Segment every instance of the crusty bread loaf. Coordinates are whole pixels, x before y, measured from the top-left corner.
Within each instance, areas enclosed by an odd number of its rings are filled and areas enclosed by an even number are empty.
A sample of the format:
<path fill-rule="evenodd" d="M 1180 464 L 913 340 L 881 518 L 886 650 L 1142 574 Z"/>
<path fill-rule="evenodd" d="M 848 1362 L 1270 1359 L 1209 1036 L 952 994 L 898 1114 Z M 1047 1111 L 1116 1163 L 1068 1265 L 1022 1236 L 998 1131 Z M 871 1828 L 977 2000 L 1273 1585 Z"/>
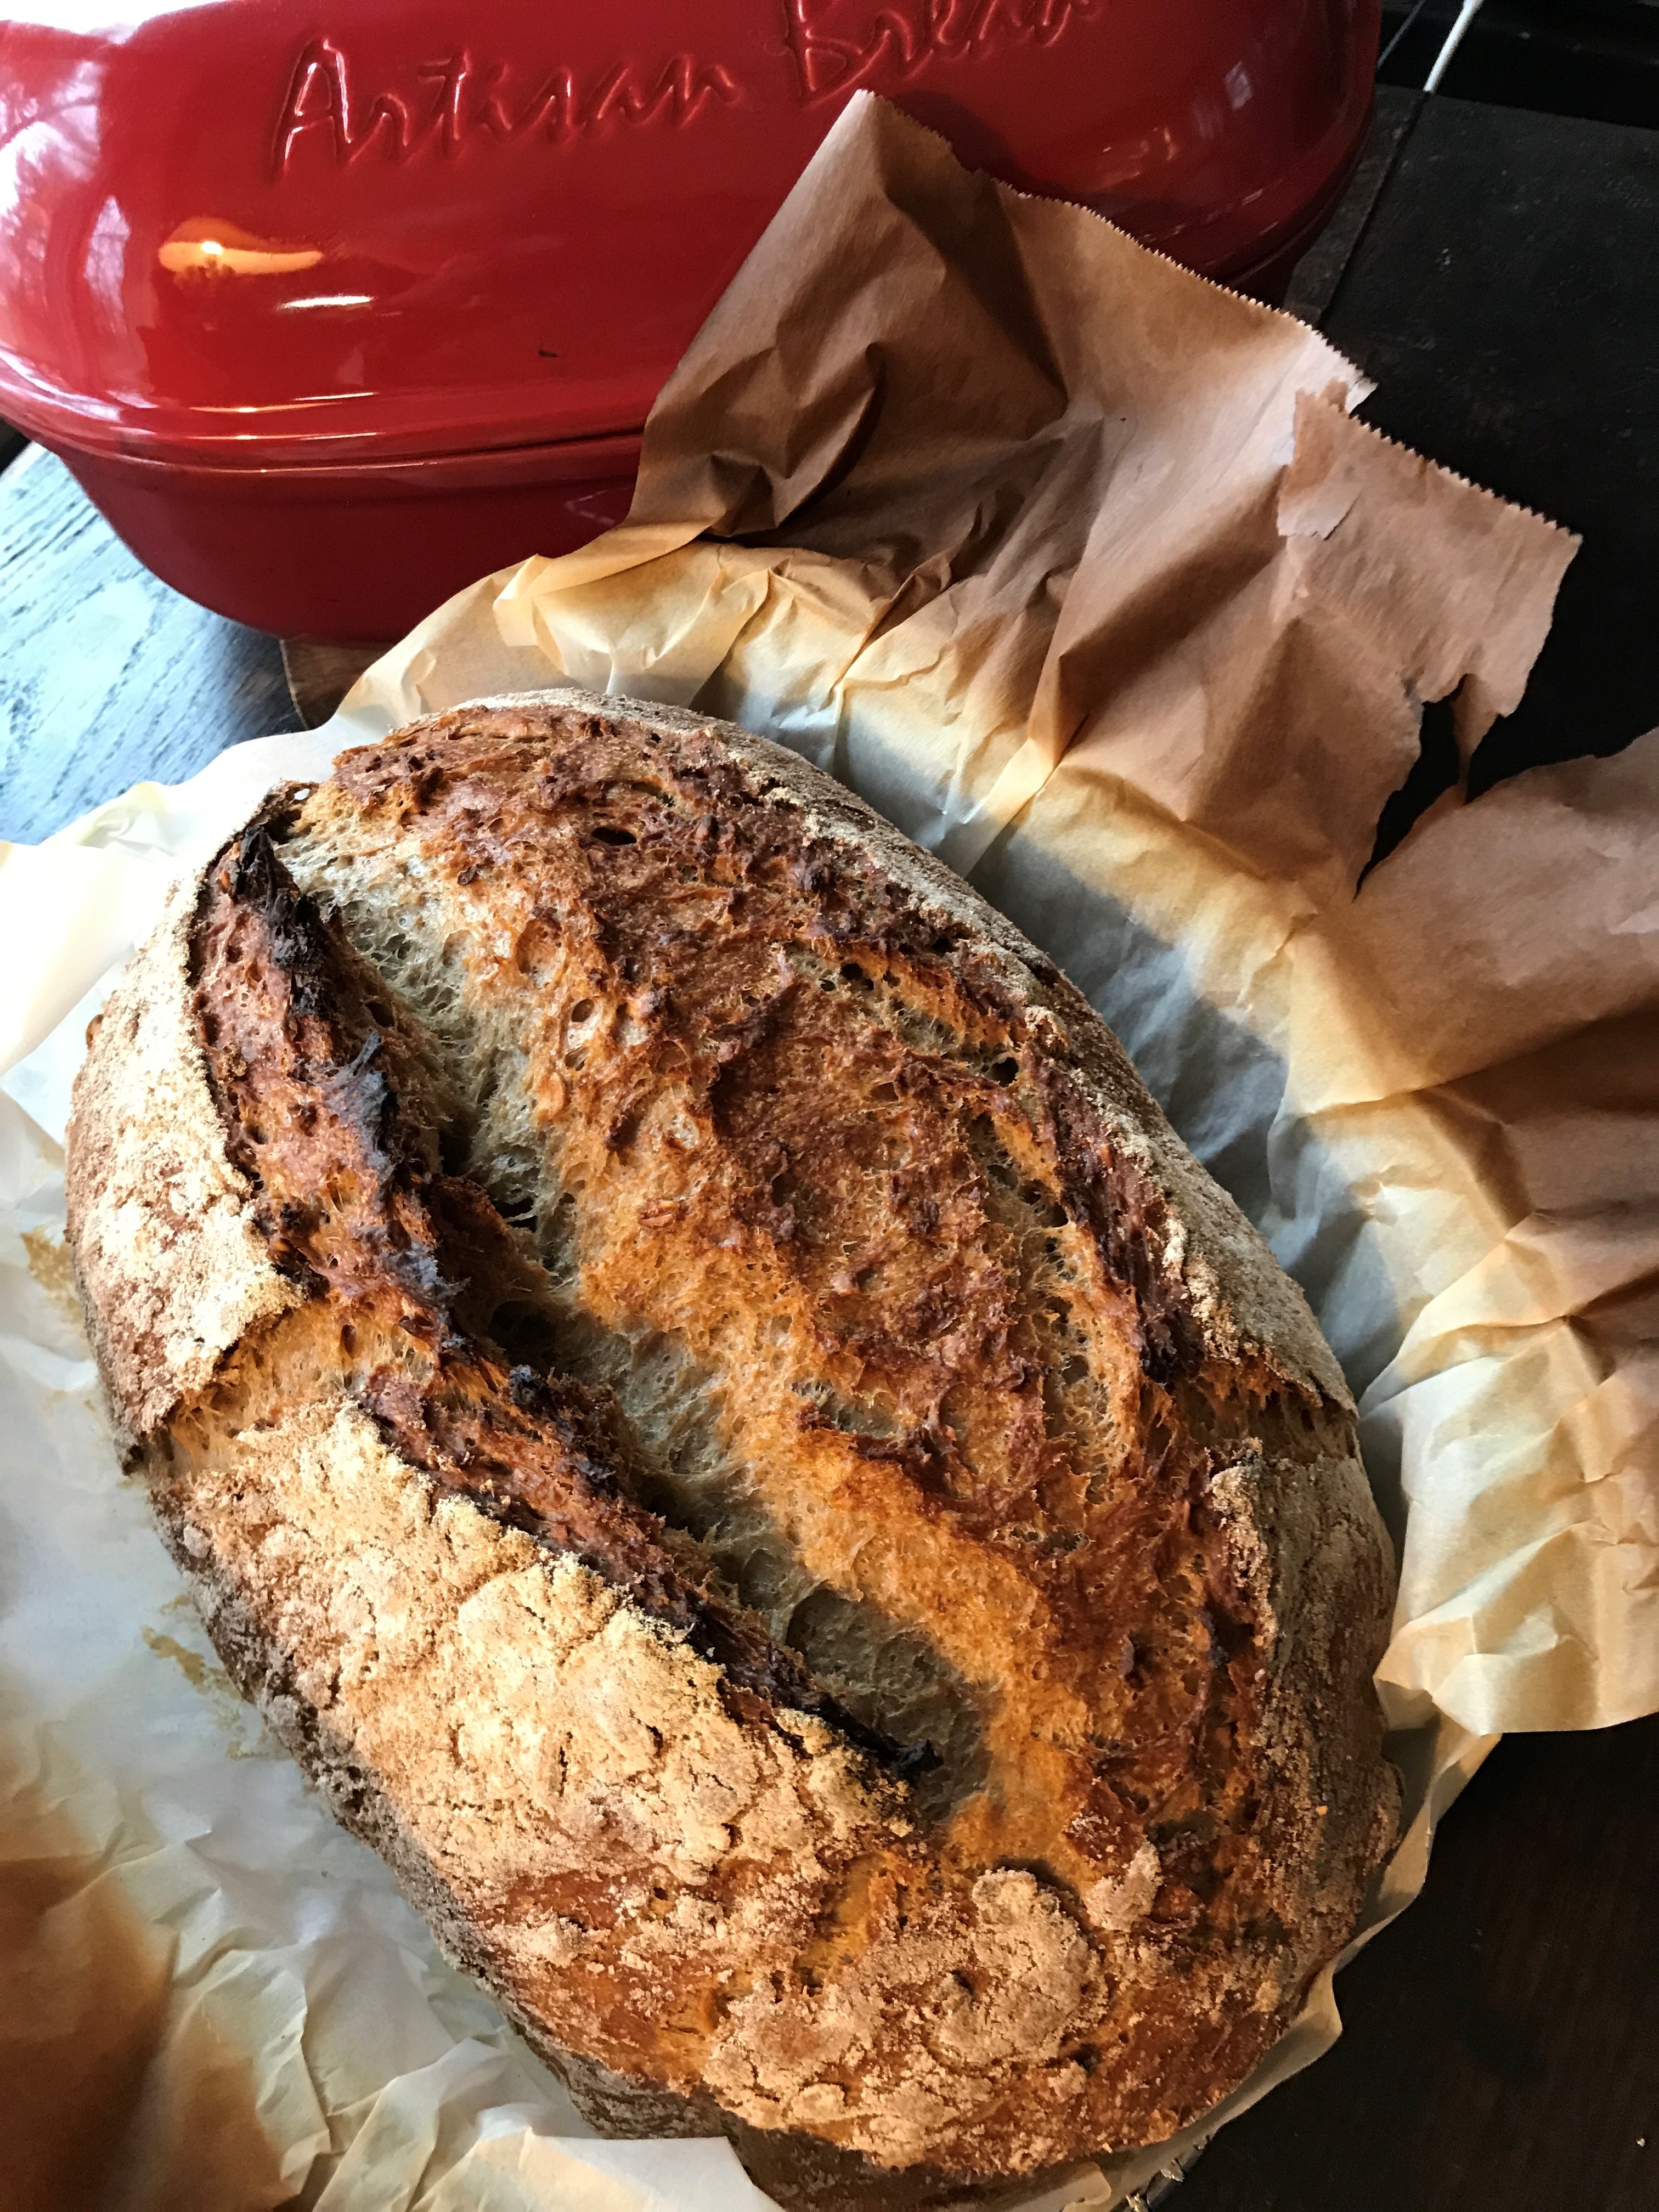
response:
<path fill-rule="evenodd" d="M 1396 1822 L 1371 1686 L 1392 1582 L 1341 1377 L 1295 1288 L 1185 1150 L 1082 997 L 996 914 L 834 784 L 771 744 L 683 712 L 535 696 L 457 708 L 343 758 L 323 787 L 279 794 L 176 903 L 94 1025 L 70 1135 L 70 1236 L 115 1423 L 228 1667 L 349 1824 L 385 1855 L 451 1954 L 483 1978 L 601 2125 L 643 2133 L 729 2131 L 763 2185 L 793 2203 L 928 2203 L 1170 2133 L 1248 2073 L 1350 1929 Z"/>

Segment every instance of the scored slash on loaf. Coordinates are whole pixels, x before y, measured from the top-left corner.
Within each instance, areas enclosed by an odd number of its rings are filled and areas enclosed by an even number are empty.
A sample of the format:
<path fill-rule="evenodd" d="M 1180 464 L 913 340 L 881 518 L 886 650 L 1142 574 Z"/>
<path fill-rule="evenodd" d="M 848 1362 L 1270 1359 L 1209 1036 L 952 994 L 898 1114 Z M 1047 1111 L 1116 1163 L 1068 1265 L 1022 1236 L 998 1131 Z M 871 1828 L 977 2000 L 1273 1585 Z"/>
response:
<path fill-rule="evenodd" d="M 1357 1455 L 1352 1401 L 1297 1290 L 1177 1139 L 1087 1003 L 1003 919 L 831 781 L 763 740 L 678 711 L 551 694 L 461 707 L 343 757 L 322 787 L 277 793 L 180 897 L 94 1024 L 70 1132 L 70 1237 L 114 1420 L 227 1664 L 346 1823 L 383 1853 L 451 1954 L 483 1978 L 600 2125 L 629 2133 L 729 2133 L 762 2185 L 793 2205 L 942 2202 L 1172 2132 L 1247 2075 L 1352 1929 L 1397 1819 L 1370 1677 L 1386 1631 L 1392 1565 Z"/>

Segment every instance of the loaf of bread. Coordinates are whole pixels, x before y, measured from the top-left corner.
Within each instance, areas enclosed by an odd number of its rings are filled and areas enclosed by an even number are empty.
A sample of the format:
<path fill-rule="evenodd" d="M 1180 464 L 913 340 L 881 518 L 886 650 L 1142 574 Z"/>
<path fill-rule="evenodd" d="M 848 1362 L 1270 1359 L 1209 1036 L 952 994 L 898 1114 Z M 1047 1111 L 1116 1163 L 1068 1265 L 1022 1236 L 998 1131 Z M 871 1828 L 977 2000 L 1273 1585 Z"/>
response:
<path fill-rule="evenodd" d="M 775 745 L 685 712 L 535 695 L 459 708 L 342 758 L 327 783 L 278 793 L 177 901 L 94 1025 L 70 1131 L 70 1237 L 115 1426 L 228 1668 L 349 1826 L 382 1853 L 452 1957 L 479 1978 L 606 2130 L 730 2135 L 757 2179 L 787 2205 L 954 2202 L 1173 2131 L 1247 2075 L 1350 1932 L 1397 1822 L 1370 1676 L 1388 1625 L 1392 1563 L 1357 1455 L 1352 1401 L 1297 1291 L 1177 1139 L 1089 1005 L 1006 921 L 833 782 Z"/>

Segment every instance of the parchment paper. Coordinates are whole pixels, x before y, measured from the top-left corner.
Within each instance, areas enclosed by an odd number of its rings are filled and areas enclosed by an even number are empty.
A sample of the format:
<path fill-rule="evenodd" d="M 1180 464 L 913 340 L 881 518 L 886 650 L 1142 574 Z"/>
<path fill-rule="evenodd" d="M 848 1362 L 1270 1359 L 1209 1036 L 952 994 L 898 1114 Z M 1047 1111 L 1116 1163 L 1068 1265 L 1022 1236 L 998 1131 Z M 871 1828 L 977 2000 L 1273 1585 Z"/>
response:
<path fill-rule="evenodd" d="M 1 1044 L 0 1217 L 0 1686 L 13 1781 L 0 1832 L 21 1992 L 0 2003 L 0 2096 L 21 2096 L 39 2173 L 110 2206 L 550 2207 L 761 2204 L 721 2143 L 599 2144 L 480 1996 L 450 1973 L 374 1859 L 338 1833 L 220 1675 L 133 1491 L 118 1480 L 63 1273 L 60 1131 L 84 1021 L 179 868 L 204 858 L 268 781 L 320 775 L 336 749 L 462 698 L 568 680 L 732 715 L 817 759 L 968 873 L 1088 990 L 1196 1151 L 1243 1203 L 1306 1290 L 1361 1399 L 1366 1462 L 1403 1555 L 1396 1632 L 1379 1676 L 1412 1818 L 1360 1940 L 1416 1893 L 1435 1821 L 1503 1729 L 1597 1726 L 1659 1707 L 1656 1251 L 1659 1247 L 1659 738 L 1440 804 L 1368 874 L 1378 813 L 1417 756 L 1421 702 L 1452 696 L 1463 755 L 1519 696 L 1573 542 L 1354 422 L 1363 380 L 1312 331 L 1182 273 L 1089 216 L 963 173 L 941 143 L 867 96 L 851 105 L 659 399 L 630 521 L 581 552 L 485 579 L 384 657 L 324 731 L 242 746 L 174 792 L 146 786 L 0 867 Z M 1328 1974 L 1258 2077 L 1177 2144 L 1103 2161 L 1043 2203 L 1108 2203 L 1327 2045 L 1338 2028 Z"/>

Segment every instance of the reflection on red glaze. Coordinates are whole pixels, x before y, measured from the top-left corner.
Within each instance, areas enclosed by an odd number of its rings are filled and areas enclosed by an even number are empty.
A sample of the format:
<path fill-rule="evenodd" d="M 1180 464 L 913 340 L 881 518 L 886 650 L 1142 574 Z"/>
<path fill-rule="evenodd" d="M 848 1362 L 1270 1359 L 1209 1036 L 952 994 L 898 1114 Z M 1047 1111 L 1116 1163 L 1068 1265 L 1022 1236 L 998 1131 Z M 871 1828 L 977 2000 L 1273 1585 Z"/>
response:
<path fill-rule="evenodd" d="M 391 464 L 536 446 L 553 485 L 558 446 L 637 431 L 662 381 L 844 105 L 861 88 L 889 94 L 976 165 L 1024 189 L 1079 199 L 1206 274 L 1236 276 L 1286 252 L 1339 189 L 1369 115 L 1379 0 L 109 0 L 115 27 L 89 31 L 86 0 L 30 0 L 28 21 L 0 18 L 0 414 L 88 465 L 105 506 L 124 457 L 238 470 Z M 154 535 L 164 499 L 147 480 L 125 526 L 137 549 L 166 574 L 169 557 Z"/>

